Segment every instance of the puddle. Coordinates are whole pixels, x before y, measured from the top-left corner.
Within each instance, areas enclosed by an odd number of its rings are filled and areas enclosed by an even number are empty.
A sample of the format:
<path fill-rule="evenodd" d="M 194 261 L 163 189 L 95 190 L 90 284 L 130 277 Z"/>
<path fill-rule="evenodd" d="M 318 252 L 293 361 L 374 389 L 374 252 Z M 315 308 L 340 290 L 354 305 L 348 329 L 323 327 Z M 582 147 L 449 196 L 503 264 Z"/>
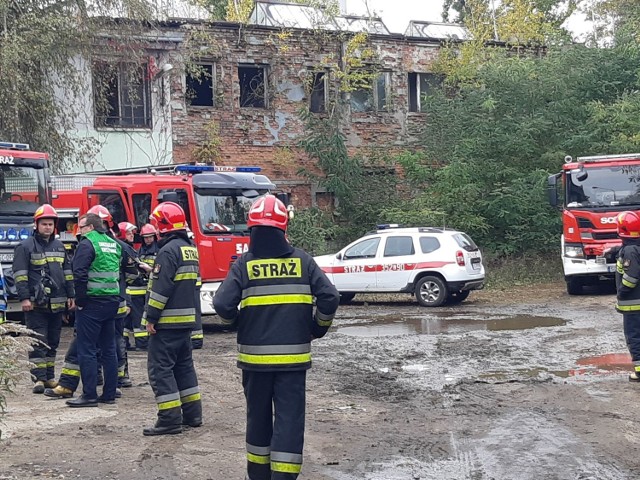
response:
<path fill-rule="evenodd" d="M 428 335 L 451 334 L 482 330 L 491 331 L 523 330 L 544 327 L 562 326 L 566 324 L 565 320 L 554 317 L 520 315 L 518 316 L 486 319 L 458 318 L 450 318 L 446 319 L 435 317 L 405 317 L 389 316 L 364 324 L 354 324 L 338 328 L 337 332 L 347 335 L 365 337 L 390 336 L 413 334 L 424 334 Z"/>

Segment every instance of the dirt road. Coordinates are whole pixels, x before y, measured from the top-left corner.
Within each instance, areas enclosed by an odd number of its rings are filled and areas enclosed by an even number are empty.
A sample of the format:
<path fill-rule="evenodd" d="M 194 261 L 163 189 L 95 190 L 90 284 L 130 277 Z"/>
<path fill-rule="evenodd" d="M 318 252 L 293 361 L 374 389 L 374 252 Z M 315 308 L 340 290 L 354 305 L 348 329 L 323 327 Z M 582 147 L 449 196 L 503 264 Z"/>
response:
<path fill-rule="evenodd" d="M 640 479 L 640 429 L 636 411 L 640 397 L 640 385 L 626 381 L 630 367 L 621 329 L 621 316 L 614 312 L 611 293 L 569 297 L 560 284 L 498 292 L 477 292 L 461 305 L 436 309 L 420 308 L 412 298 L 399 296 L 388 302 L 356 301 L 340 310 L 334 327 L 325 338 L 314 343 L 314 368 L 310 370 L 305 458 L 301 480 L 521 479 Z M 109 479 L 243 479 L 244 469 L 244 405 L 239 372 L 234 363 L 235 338 L 232 332 L 207 334 L 204 349 L 194 353 L 204 400 L 205 426 L 174 437 L 142 437 L 142 427 L 154 422 L 155 408 L 151 390 L 146 381 L 145 356 L 136 352 L 129 355 L 134 387 L 126 390 L 117 405 L 91 409 L 70 409 L 62 402 L 31 394 L 27 381 L 9 401 L 0 449 L 0 479 L 54 478 Z M 66 343 L 73 332 L 64 329 Z"/>

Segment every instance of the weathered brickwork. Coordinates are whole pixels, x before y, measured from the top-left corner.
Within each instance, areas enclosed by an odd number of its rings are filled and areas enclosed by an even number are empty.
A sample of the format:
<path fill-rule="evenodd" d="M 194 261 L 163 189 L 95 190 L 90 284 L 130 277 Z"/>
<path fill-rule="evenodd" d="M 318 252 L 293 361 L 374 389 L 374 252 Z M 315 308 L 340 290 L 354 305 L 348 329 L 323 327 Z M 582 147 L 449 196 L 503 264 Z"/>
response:
<path fill-rule="evenodd" d="M 306 179 L 297 175 L 299 168 L 314 169 L 314 165 L 297 146 L 304 133 L 304 124 L 298 112 L 309 104 L 308 85 L 309 71 L 340 58 L 344 45 L 332 35 L 299 30 L 283 32 L 274 28 L 228 24 L 212 24 L 207 29 L 212 44 L 207 45 L 210 54 L 201 61 L 214 64 L 214 107 L 191 106 L 185 98 L 185 76 L 173 75 L 171 83 L 171 97 L 174 162 L 192 161 L 194 148 L 206 141 L 206 128 L 212 121 L 218 125 L 221 155 L 217 163 L 225 165 L 257 165 L 284 190 L 292 193 L 294 202 L 301 207 L 311 204 L 311 188 Z M 414 147 L 417 140 L 417 133 L 424 120 L 424 114 L 409 112 L 409 72 L 429 72 L 440 43 L 396 35 L 391 36 L 371 36 L 369 40 L 381 71 L 389 72 L 388 111 L 348 113 L 343 132 L 351 152 L 366 149 L 402 150 Z M 267 108 L 240 107 L 239 66 L 267 66 Z M 332 96 L 335 92 L 330 83 L 328 95 Z M 179 64 L 180 57 L 173 60 Z"/>

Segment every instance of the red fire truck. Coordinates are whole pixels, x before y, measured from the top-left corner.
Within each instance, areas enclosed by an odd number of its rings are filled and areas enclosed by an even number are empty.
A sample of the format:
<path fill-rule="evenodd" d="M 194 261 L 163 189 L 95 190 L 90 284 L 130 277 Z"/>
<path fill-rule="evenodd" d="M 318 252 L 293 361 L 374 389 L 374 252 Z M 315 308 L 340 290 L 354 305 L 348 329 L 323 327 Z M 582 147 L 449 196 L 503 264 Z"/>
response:
<path fill-rule="evenodd" d="M 232 263 L 248 249 L 249 233 L 246 222 L 249 209 L 256 198 L 270 191 L 276 187 L 266 176 L 259 173 L 260 167 L 231 167 L 188 165 L 175 165 L 145 169 L 128 169 L 97 174 L 67 175 L 54 177 L 54 196 L 53 203 L 60 215 L 75 218 L 95 205 L 101 204 L 108 208 L 116 222 L 126 221 L 135 224 L 139 229 L 148 222 L 150 213 L 161 202 L 174 201 L 183 207 L 199 253 L 202 280 L 201 303 L 203 314 L 210 315 L 214 313 L 211 300 L 221 281 L 225 278 Z M 67 233 L 72 226 L 68 224 Z"/>
<path fill-rule="evenodd" d="M 609 249 L 620 244 L 617 234 L 616 217 L 619 212 L 627 210 L 640 210 L 640 154 L 621 154 L 601 156 L 579 157 L 575 160 L 568 156 L 560 173 L 550 176 L 548 181 L 550 202 L 553 206 L 561 206 L 563 230 L 561 241 L 563 267 L 568 293 L 574 295 L 582 293 L 583 286 L 595 284 L 601 280 L 613 280 L 616 260 L 613 254 L 608 253 Z M 559 192 L 563 201 L 559 200 Z"/>
<path fill-rule="evenodd" d="M 40 204 L 51 202 L 51 181 L 49 169 L 49 157 L 47 153 L 31 151 L 28 144 L 5 142 L 0 142 L 0 267 L 6 268 L 11 267 L 15 247 L 33 233 L 33 215 Z M 21 312 L 20 304 L 14 301 L 10 301 L 6 310 L 10 313 Z"/>

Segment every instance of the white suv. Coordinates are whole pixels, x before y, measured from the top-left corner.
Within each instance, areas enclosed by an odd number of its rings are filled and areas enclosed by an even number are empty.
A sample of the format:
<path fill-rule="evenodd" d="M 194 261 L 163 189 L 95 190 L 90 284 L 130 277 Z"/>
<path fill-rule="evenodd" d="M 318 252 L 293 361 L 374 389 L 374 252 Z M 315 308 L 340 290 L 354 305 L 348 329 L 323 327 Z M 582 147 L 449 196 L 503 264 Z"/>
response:
<path fill-rule="evenodd" d="M 480 250 L 468 235 L 459 231 L 429 227 L 409 228 L 400 228 L 394 225 L 379 225 L 377 230 L 369 233 L 349 245 L 336 254 L 314 257 L 317 263 L 340 292 L 342 302 L 349 302 L 358 293 L 401 292 L 415 294 L 417 301 L 423 306 L 435 307 L 446 303 L 460 303 L 468 297 L 470 291 L 484 287 L 485 271 Z"/>

